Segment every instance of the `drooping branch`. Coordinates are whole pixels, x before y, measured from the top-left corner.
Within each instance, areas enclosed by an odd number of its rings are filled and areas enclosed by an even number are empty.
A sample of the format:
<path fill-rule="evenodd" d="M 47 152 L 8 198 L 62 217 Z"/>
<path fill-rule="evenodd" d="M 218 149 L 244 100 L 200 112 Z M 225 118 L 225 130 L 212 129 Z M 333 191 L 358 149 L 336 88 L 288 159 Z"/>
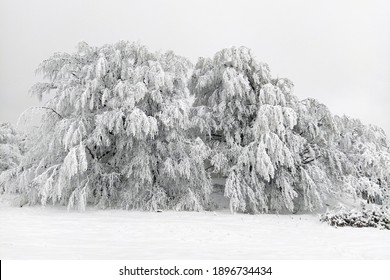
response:
<path fill-rule="evenodd" d="M 212 168 L 215 168 L 213 167 L 215 166 L 211 165 L 204 170 L 207 171 Z"/>
<path fill-rule="evenodd" d="M 91 149 L 86 145 L 85 146 L 92 158 L 93 159 L 95 159 L 96 156 L 92 153 Z"/>
<path fill-rule="evenodd" d="M 53 112 L 57 115 L 62 119 L 64 118 L 63 116 L 58 113 L 58 112 L 51 108 L 43 106 L 38 106 L 36 107 L 32 107 L 34 108 L 38 108 L 45 109 L 49 110 Z"/>

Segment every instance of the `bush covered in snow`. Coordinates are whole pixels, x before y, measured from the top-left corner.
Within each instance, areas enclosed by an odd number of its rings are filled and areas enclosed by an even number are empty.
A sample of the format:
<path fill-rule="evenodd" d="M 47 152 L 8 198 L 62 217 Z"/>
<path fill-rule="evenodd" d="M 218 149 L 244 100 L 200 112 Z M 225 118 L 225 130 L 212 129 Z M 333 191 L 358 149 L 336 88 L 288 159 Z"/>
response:
<path fill-rule="evenodd" d="M 379 206 L 368 209 L 364 207 L 361 209 L 354 209 L 350 210 L 342 209 L 335 211 L 329 211 L 321 215 L 320 220 L 327 223 L 332 226 L 339 227 L 347 226 L 356 227 L 374 227 L 382 229 L 386 229 L 390 230 L 390 210 L 388 206 L 384 206 L 378 207 Z"/>

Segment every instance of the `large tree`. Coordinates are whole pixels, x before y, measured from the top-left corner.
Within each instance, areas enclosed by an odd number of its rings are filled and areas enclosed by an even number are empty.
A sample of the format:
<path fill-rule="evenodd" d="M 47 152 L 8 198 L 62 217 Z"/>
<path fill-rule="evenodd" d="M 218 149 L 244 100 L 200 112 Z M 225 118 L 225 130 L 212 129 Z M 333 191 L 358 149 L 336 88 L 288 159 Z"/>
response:
<path fill-rule="evenodd" d="M 242 47 L 225 49 L 217 53 L 212 60 L 201 58 L 196 65 L 191 81 L 191 89 L 196 97 L 195 105 L 199 113 L 199 123 L 203 123 L 209 131 L 209 135 L 205 137 L 213 150 L 210 160 L 214 172 L 226 178 L 225 195 L 229 197 L 232 211 L 266 212 L 270 210 L 280 211 L 284 209 L 294 211 L 294 200 L 298 195 L 294 187 L 295 178 L 301 174 L 297 163 L 300 159 L 298 152 L 303 144 L 301 137 L 293 133 L 293 128 L 297 122 L 297 114 L 293 109 L 297 100 L 291 93 L 292 83 L 286 79 L 272 79 L 269 68 L 267 64 L 257 62 L 249 49 Z M 306 197 L 310 198 L 313 191 L 309 185 L 306 189 Z"/>
<path fill-rule="evenodd" d="M 114 207 L 150 209 L 165 208 L 200 210 L 207 199 L 210 188 L 209 178 L 204 169 L 203 162 L 209 151 L 199 138 L 188 137 L 192 124 L 188 112 L 189 108 L 187 82 L 187 76 L 192 66 L 188 60 L 171 52 L 159 53 L 151 53 L 145 46 L 126 42 L 119 42 L 113 45 L 107 45 L 100 47 L 92 47 L 83 42 L 79 44 L 77 52 L 72 54 L 58 53 L 41 63 L 37 71 L 49 81 L 33 85 L 32 92 L 40 98 L 45 94 L 49 95 L 48 100 L 44 106 L 44 117 L 34 147 L 30 150 L 22 163 L 22 173 L 18 176 L 20 188 L 28 195 L 30 203 L 40 202 L 45 205 L 48 200 L 65 204 L 69 207 L 77 206 L 82 209 L 89 203 L 103 207 Z"/>
<path fill-rule="evenodd" d="M 250 50 L 244 47 L 238 48 L 233 47 L 219 52 L 212 58 L 200 58 L 191 77 L 190 89 L 195 96 L 196 123 L 205 131 L 204 138 L 212 150 L 209 163 L 214 176 L 226 178 L 225 194 L 230 200 L 232 211 L 256 212 L 279 211 L 314 210 L 323 206 L 325 201 L 330 198 L 338 198 L 345 199 L 349 194 L 366 199 L 376 197 L 376 202 L 381 202 L 388 188 L 389 168 L 389 148 L 384 132 L 371 126 L 362 126 L 353 121 L 332 115 L 326 106 L 313 99 L 299 100 L 292 94 L 293 83 L 287 79 L 272 78 L 267 64 L 257 62 Z M 345 143 L 353 141 L 353 145 Z"/>

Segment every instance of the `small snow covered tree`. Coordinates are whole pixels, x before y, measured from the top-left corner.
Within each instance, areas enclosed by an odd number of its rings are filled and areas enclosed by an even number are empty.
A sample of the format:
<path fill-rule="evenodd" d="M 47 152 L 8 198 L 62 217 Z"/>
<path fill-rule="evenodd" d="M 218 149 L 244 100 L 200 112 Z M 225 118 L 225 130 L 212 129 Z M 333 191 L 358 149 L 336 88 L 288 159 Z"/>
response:
<path fill-rule="evenodd" d="M 9 184 L 11 179 L 14 175 L 21 159 L 22 153 L 23 151 L 21 135 L 13 128 L 11 124 L 7 123 L 2 123 L 0 126 L 0 193 L 5 191 L 9 188 Z"/>
<path fill-rule="evenodd" d="M 347 159 L 349 168 L 345 174 L 343 182 L 346 189 L 356 197 L 364 198 L 368 203 L 389 204 L 390 172 L 390 145 L 385 133 L 381 128 L 371 125 L 363 125 L 360 120 L 354 119 L 345 116 L 337 118 L 339 124 L 340 130 L 338 145 L 339 150 L 342 151 Z"/>
<path fill-rule="evenodd" d="M 236 48 L 224 49 L 216 54 L 213 59 L 200 59 L 197 64 L 191 80 L 191 89 L 196 98 L 195 105 L 198 111 L 197 123 L 208 132 L 206 139 L 213 150 L 209 161 L 215 172 L 226 178 L 225 195 L 230 198 L 231 211 L 260 212 L 289 210 L 294 211 L 294 201 L 298 194 L 294 188 L 295 179 L 301 172 L 304 177 L 308 175 L 298 167 L 299 155 L 304 140 L 292 131 L 297 122 L 297 114 L 293 109 L 297 100 L 291 93 L 293 84 L 288 79 L 272 79 L 268 65 L 256 61 L 248 48 Z M 308 186 L 304 187 L 306 192 L 301 195 L 310 200 L 311 193 L 315 191 L 309 181 Z"/>
<path fill-rule="evenodd" d="M 19 163 L 21 155 L 21 141 L 20 137 L 10 123 L 2 123 L 0 126 L 0 172 L 13 168 L 17 167 Z"/>
<path fill-rule="evenodd" d="M 188 73 L 192 66 L 188 60 L 171 52 L 161 53 L 151 53 L 146 47 L 139 44 L 124 42 L 99 47 L 92 47 L 83 42 L 79 44 L 77 52 L 72 54 L 57 53 L 42 63 L 37 70 L 49 81 L 33 85 L 32 93 L 41 98 L 43 94 L 49 94 L 51 98 L 46 102 L 41 127 L 34 145 L 28 152 L 21 165 L 21 173 L 18 177 L 21 191 L 28 195 L 30 203 L 40 202 L 44 205 L 49 201 L 83 209 L 88 203 L 105 207 L 116 207 L 146 209 L 168 208 L 188 210 L 199 210 L 207 199 L 210 188 L 209 175 L 205 172 L 203 163 L 209 152 L 208 147 L 198 138 L 188 137 L 193 124 L 189 116 L 188 88 L 187 87 Z"/>
<path fill-rule="evenodd" d="M 313 180 L 321 197 L 332 197 L 345 198 L 350 195 L 355 198 L 363 198 L 368 201 L 379 203 L 386 199 L 389 185 L 388 181 L 390 169 L 389 145 L 383 130 L 374 126 L 363 125 L 359 120 L 343 117 L 333 116 L 326 106 L 313 99 L 306 99 L 299 103 L 298 110 L 298 123 L 294 130 L 306 139 L 304 149 L 301 154 L 303 166 L 305 170 Z"/>

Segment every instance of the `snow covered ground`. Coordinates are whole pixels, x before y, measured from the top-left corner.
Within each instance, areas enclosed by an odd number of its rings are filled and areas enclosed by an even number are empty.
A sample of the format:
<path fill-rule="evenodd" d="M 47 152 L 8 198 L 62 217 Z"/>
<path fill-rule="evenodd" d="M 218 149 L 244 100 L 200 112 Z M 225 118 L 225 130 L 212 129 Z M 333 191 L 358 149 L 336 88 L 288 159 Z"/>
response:
<path fill-rule="evenodd" d="M 89 209 L 85 212 L 68 211 L 64 208 L 54 207 L 11 207 L 0 202 L 0 259 L 390 259 L 390 231 L 371 228 L 333 228 L 319 221 L 317 215 L 257 215 L 231 214 L 226 211 L 214 212 L 164 212 L 160 213 L 111 210 L 103 210 Z"/>

